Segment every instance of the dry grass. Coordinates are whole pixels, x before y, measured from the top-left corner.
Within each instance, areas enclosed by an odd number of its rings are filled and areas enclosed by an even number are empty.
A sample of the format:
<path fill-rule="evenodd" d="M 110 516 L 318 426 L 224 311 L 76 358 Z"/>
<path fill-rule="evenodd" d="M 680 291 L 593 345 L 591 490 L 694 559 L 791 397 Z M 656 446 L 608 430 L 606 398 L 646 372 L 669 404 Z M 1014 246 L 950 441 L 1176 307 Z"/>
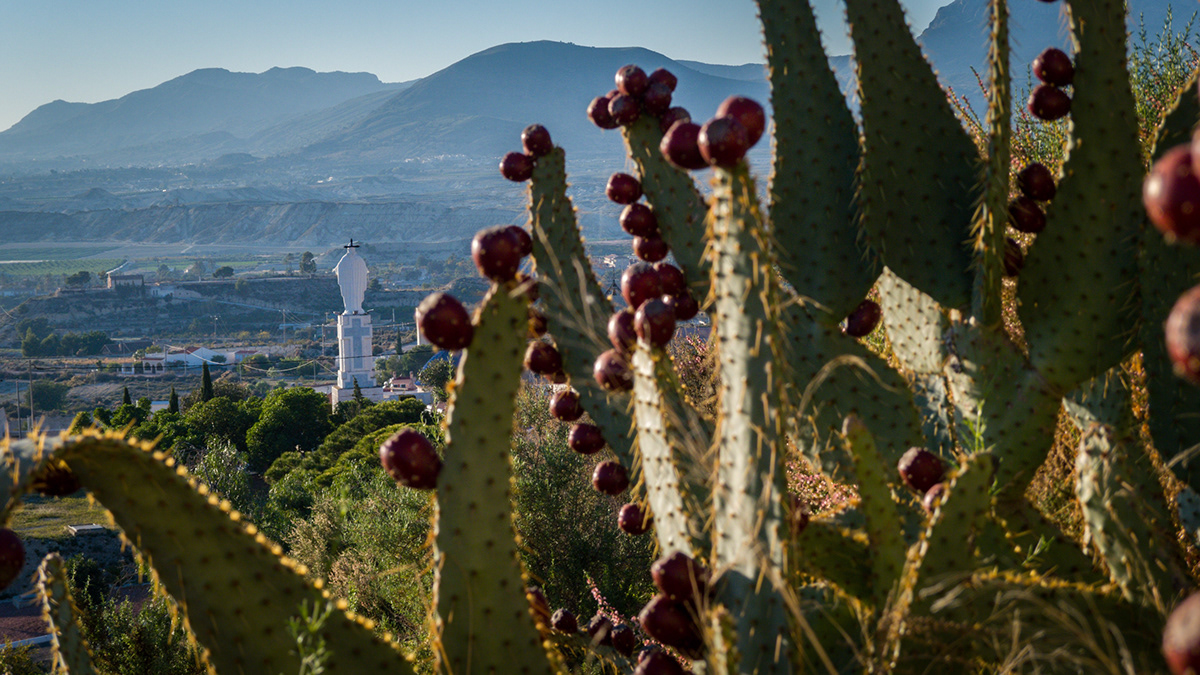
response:
<path fill-rule="evenodd" d="M 110 526 L 106 510 L 98 505 L 89 503 L 89 499 L 81 493 L 75 496 L 56 498 L 31 494 L 24 498 L 24 506 L 15 513 L 11 528 L 24 539 L 60 538 L 66 535 L 66 526 L 95 523 L 115 531 L 116 527 Z"/>

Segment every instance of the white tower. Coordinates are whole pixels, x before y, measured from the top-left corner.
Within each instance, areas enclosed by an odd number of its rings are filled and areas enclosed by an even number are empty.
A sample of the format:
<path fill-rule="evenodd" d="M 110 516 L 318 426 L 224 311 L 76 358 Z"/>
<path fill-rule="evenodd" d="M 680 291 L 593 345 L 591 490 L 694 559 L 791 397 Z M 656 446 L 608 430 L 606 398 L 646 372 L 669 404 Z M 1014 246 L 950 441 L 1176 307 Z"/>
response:
<path fill-rule="evenodd" d="M 375 387 L 371 316 L 363 311 L 362 304 L 367 284 L 368 271 L 365 263 L 356 251 L 358 247 L 351 238 L 350 243 L 344 247 L 347 251 L 334 269 L 344 303 L 344 312 L 338 316 L 339 365 L 337 387 L 341 389 L 353 389 L 356 381 L 359 387 L 364 389 Z"/>

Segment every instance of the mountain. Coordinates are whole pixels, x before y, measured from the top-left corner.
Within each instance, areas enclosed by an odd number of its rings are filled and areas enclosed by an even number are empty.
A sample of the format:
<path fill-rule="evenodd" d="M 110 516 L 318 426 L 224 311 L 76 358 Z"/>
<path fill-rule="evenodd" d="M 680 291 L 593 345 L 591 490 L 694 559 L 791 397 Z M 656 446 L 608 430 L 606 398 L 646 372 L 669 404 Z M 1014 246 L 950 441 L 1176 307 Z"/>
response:
<path fill-rule="evenodd" d="M 0 135 L 0 155 L 9 161 L 67 156 L 99 156 L 142 148 L 163 148 L 167 144 L 218 146 L 224 144 L 232 149 L 236 141 L 307 113 L 327 109 L 359 97 L 403 88 L 403 84 L 386 84 L 370 73 L 317 73 L 308 68 L 273 68 L 263 73 L 241 73 L 215 68 L 197 70 L 146 90 L 135 91 L 121 98 L 90 104 L 56 101 L 39 107 Z"/>

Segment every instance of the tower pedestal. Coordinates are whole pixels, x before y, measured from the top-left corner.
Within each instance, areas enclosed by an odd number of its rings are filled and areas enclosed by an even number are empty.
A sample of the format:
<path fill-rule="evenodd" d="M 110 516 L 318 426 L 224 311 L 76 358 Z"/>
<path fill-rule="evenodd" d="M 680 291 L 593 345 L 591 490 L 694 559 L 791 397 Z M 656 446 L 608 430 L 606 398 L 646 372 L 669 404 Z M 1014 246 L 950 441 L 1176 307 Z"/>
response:
<path fill-rule="evenodd" d="M 375 387 L 375 374 L 372 341 L 372 330 L 371 315 L 364 314 L 338 314 L 338 333 L 339 355 L 337 386 L 340 389 L 353 389 L 356 379 L 359 388 L 366 389 Z"/>

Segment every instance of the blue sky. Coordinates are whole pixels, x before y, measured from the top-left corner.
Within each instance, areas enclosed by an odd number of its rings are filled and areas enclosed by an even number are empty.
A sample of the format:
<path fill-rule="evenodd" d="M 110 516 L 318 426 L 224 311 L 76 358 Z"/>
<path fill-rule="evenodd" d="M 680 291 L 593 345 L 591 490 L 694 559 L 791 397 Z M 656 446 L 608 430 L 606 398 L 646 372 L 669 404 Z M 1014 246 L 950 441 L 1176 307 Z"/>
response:
<path fill-rule="evenodd" d="M 304 66 L 320 71 L 368 71 L 391 83 L 423 77 L 471 54 L 501 43 L 549 39 L 593 46 L 643 46 L 676 58 L 731 64 L 758 62 L 764 58 L 753 0 L 608 0 L 604 2 L 575 2 L 568 0 L 342 0 L 35 0 L 0 1 L 0 129 L 6 129 L 37 106 L 58 99 L 93 103 L 152 86 L 199 68 L 220 67 L 237 71 L 261 72 L 275 66 Z M 849 53 L 840 0 L 813 0 L 829 51 L 838 54 Z M 947 0 L 903 0 L 918 34 Z"/>

